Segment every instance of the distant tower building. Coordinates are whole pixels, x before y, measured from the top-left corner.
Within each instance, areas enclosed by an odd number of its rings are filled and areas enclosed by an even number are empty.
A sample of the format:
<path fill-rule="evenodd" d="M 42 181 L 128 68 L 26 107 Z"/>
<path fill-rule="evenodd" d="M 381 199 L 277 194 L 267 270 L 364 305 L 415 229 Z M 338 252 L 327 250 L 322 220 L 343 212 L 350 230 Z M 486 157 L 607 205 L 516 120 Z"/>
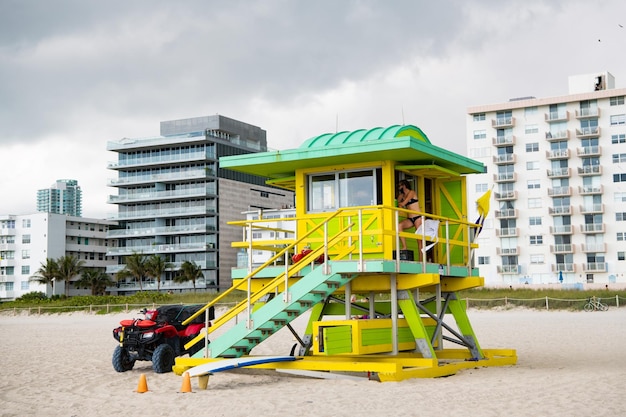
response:
<path fill-rule="evenodd" d="M 37 193 L 37 211 L 59 214 L 64 214 L 79 217 L 82 215 L 82 192 L 76 180 L 60 179 L 48 189 L 40 189 Z"/>

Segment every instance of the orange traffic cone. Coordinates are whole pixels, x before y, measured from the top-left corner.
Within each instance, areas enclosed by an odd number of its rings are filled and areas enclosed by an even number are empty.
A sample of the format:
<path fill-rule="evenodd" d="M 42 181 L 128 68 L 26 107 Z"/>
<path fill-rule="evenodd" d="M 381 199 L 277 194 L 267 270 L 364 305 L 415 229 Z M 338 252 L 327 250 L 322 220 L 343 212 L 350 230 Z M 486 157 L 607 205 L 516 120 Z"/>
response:
<path fill-rule="evenodd" d="M 183 376 L 183 380 L 180 392 L 183 393 L 187 393 L 192 392 L 191 386 L 190 377 L 188 372 L 184 372 Z"/>
<path fill-rule="evenodd" d="M 138 393 L 144 393 L 148 391 L 147 382 L 147 380 L 145 374 L 141 374 L 140 377 L 138 385 L 136 391 Z"/>

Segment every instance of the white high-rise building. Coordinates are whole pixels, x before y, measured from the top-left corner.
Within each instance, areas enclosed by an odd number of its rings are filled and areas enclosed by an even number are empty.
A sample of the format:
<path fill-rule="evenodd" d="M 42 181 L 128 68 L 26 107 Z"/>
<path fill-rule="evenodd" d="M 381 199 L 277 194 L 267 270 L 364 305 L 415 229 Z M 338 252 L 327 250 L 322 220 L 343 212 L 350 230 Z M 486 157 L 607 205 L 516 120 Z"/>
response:
<path fill-rule="evenodd" d="M 0 301 L 12 300 L 30 292 L 43 292 L 47 296 L 65 294 L 65 282 L 56 283 L 54 288 L 30 280 L 31 276 L 36 275 L 41 265 L 46 263 L 46 258 L 57 259 L 63 256 L 72 255 L 85 262 L 84 267 L 105 271 L 107 266 L 116 263 L 115 259 L 106 256 L 106 252 L 115 241 L 106 238 L 107 231 L 117 223 L 112 221 L 39 212 L 25 215 L 0 215 Z M 78 288 L 71 282 L 68 295 L 90 294 L 90 289 Z M 80 278 L 75 276 L 74 282 Z"/>
<path fill-rule="evenodd" d="M 64 179 L 60 179 L 48 189 L 40 189 L 37 193 L 37 211 L 54 213 L 80 217 L 82 214 L 82 191 L 76 180 Z"/>
<path fill-rule="evenodd" d="M 489 190 L 493 190 L 489 213 L 484 228 L 477 238 L 478 248 L 474 254 L 474 261 L 488 285 L 541 284 L 559 284 L 572 287 L 601 287 L 626 283 L 626 166 L 626 89 L 616 89 L 613 76 L 607 72 L 569 77 L 569 95 L 546 98 L 524 97 L 497 104 L 470 107 L 467 112 L 468 155 L 488 166 L 486 174 L 468 176 L 469 205 Z"/>

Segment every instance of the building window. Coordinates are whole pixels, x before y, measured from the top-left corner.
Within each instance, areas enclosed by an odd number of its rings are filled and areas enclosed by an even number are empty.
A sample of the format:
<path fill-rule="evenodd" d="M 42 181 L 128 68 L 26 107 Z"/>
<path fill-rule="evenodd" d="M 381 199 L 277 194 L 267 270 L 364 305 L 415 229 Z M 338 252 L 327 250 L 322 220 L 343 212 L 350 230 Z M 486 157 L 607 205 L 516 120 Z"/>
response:
<path fill-rule="evenodd" d="M 626 134 L 616 134 L 611 136 L 612 144 L 626 143 Z"/>
<path fill-rule="evenodd" d="M 480 121 L 484 121 L 486 118 L 486 114 L 484 113 L 478 113 L 473 115 L 473 121 L 475 122 Z"/>
<path fill-rule="evenodd" d="M 22 275 L 30 275 L 30 267 L 31 266 L 25 265 L 21 267 L 21 271 Z"/>
<path fill-rule="evenodd" d="M 617 202 L 626 202 L 626 192 L 618 192 L 614 193 L 614 201 Z"/>
<path fill-rule="evenodd" d="M 543 239 L 542 235 L 532 235 L 529 237 L 530 241 L 530 245 L 542 245 L 543 243 Z"/>
<path fill-rule="evenodd" d="M 488 189 L 488 184 L 486 183 L 479 183 L 481 184 L 476 184 L 475 188 L 475 192 L 479 193 L 483 193 L 487 191 Z"/>
<path fill-rule="evenodd" d="M 626 212 L 618 212 L 614 215 L 616 215 L 616 221 L 626 221 Z"/>
<path fill-rule="evenodd" d="M 539 168 L 539 162 L 537 161 L 528 161 L 526 164 L 526 168 L 528 171 L 533 170 L 538 170 Z"/>
<path fill-rule="evenodd" d="M 626 240 L 626 233 L 622 232 L 617 232 L 616 236 L 616 240 L 618 241 L 622 241 Z"/>
<path fill-rule="evenodd" d="M 473 134 L 475 140 L 481 139 L 485 139 L 486 137 L 486 130 L 482 129 L 484 130 L 475 130 Z"/>
<path fill-rule="evenodd" d="M 533 116 L 538 114 L 538 108 L 537 106 L 533 106 L 531 107 L 527 107 L 524 109 L 525 113 L 525 117 Z"/>
<path fill-rule="evenodd" d="M 610 106 L 624 105 L 624 96 L 617 96 L 615 97 L 610 97 Z"/>
<path fill-rule="evenodd" d="M 342 207 L 366 206 L 380 204 L 381 193 L 378 189 L 380 185 L 380 181 L 376 179 L 380 177 L 380 169 L 369 169 L 371 170 L 351 171 L 346 171 L 334 173 L 310 175 L 308 178 L 309 190 L 308 196 L 309 208 L 310 211 L 318 211 L 335 210 Z"/>
<path fill-rule="evenodd" d="M 29 286 L 30 282 L 28 281 L 21 281 L 21 288 L 19 288 L 23 291 L 27 291 L 29 290 Z"/>
<path fill-rule="evenodd" d="M 528 143 L 525 145 L 526 151 L 527 153 L 532 152 L 538 152 L 539 150 L 539 143 L 535 142 L 533 143 Z"/>
<path fill-rule="evenodd" d="M 626 162 L 626 153 L 622 153 L 620 154 L 613 154 L 612 157 L 613 163 L 617 163 L 617 164 L 621 163 Z"/>
<path fill-rule="evenodd" d="M 22 250 L 22 259 L 30 259 L 30 250 Z"/>
<path fill-rule="evenodd" d="M 542 254 L 536 254 L 532 255 L 531 253 L 530 258 L 530 263 L 533 264 L 543 264 L 545 261 L 545 256 Z"/>
<path fill-rule="evenodd" d="M 30 228 L 31 226 L 31 220 L 29 219 L 22 219 L 22 227 L 25 228 Z"/>
<path fill-rule="evenodd" d="M 525 126 L 525 134 L 535 134 L 539 132 L 539 129 L 537 124 L 530 124 Z"/>
<path fill-rule="evenodd" d="M 541 217 L 537 216 L 532 216 L 534 217 L 529 217 L 529 225 L 532 226 L 536 225 L 540 225 L 542 224 L 542 220 Z"/>
<path fill-rule="evenodd" d="M 478 256 L 478 264 L 481 265 L 486 265 L 490 264 L 490 257 L 488 256 Z"/>
<path fill-rule="evenodd" d="M 22 243 L 25 244 L 29 244 L 31 242 L 31 238 L 30 234 L 26 234 L 22 236 Z"/>
<path fill-rule="evenodd" d="M 613 177 L 613 182 L 626 182 L 626 173 L 622 173 L 624 174 L 614 174 Z"/>
<path fill-rule="evenodd" d="M 626 260 L 626 252 L 622 251 L 618 251 L 620 252 L 617 252 L 617 259 L 618 261 L 622 261 Z"/>
<path fill-rule="evenodd" d="M 489 147 L 484 147 L 480 148 L 471 148 L 469 152 L 470 157 L 475 158 L 480 158 L 489 157 L 491 154 L 491 148 Z"/>
<path fill-rule="evenodd" d="M 594 275 L 592 274 L 586 274 L 586 282 L 592 284 L 594 281 Z"/>
<path fill-rule="evenodd" d="M 622 114 L 618 115 L 614 115 L 610 116 L 610 124 L 613 125 L 622 125 L 626 124 L 626 114 Z"/>
<path fill-rule="evenodd" d="M 528 208 L 541 208 L 542 206 L 542 202 L 541 198 L 529 198 L 528 201 Z"/>
<path fill-rule="evenodd" d="M 540 181 L 538 180 L 528 180 L 527 183 L 527 188 L 530 189 L 539 189 L 540 187 Z"/>

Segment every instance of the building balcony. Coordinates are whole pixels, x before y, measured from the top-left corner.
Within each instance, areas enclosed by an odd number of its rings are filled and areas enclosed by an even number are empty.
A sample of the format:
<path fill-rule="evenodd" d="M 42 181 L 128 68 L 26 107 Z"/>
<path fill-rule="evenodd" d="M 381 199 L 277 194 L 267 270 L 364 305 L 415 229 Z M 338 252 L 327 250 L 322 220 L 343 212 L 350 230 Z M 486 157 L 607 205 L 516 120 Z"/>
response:
<path fill-rule="evenodd" d="M 547 176 L 552 179 L 555 178 L 567 178 L 571 177 L 571 168 L 566 167 L 564 168 L 560 168 L 547 170 Z"/>
<path fill-rule="evenodd" d="M 496 236 L 501 237 L 515 237 L 519 236 L 519 229 L 517 228 L 498 228 L 500 229 L 496 229 Z"/>
<path fill-rule="evenodd" d="M 15 259 L 11 258 L 10 259 L 6 259 L 2 258 L 4 259 L 0 259 L 0 267 L 15 266 Z"/>
<path fill-rule="evenodd" d="M 125 169 L 133 167 L 142 167 L 168 165 L 179 163 L 198 161 L 214 160 L 216 159 L 215 152 L 212 150 L 208 152 L 193 152 L 184 154 L 172 155 L 161 155 L 150 157 L 143 157 L 131 158 L 119 161 L 111 161 L 107 163 L 107 168 L 112 170 L 119 169 Z"/>
<path fill-rule="evenodd" d="M 490 120 L 492 121 L 492 127 L 495 128 L 501 128 L 514 127 L 515 125 L 515 118 L 513 117 L 499 117 L 495 119 Z"/>
<path fill-rule="evenodd" d="M 510 172 L 506 173 L 502 173 L 494 174 L 494 181 L 497 183 L 511 182 L 515 182 L 516 180 L 517 174 L 513 172 Z"/>
<path fill-rule="evenodd" d="M 150 174 L 133 176 L 114 179 L 108 179 L 107 185 L 112 187 L 145 184 L 150 184 L 158 182 L 174 182 L 207 178 L 211 178 L 215 175 L 214 171 L 209 169 L 197 169 L 181 172 L 172 172 L 160 174 Z"/>
<path fill-rule="evenodd" d="M 552 272 L 575 272 L 576 269 L 575 264 L 571 263 L 557 263 L 559 264 L 554 264 L 551 266 Z"/>
<path fill-rule="evenodd" d="M 502 256 L 516 256 L 520 254 L 520 250 L 519 247 L 509 248 L 499 248 L 499 246 L 496 250 L 497 255 Z"/>
<path fill-rule="evenodd" d="M 17 247 L 15 243 L 7 243 L 3 244 L 0 244 L 0 251 L 5 251 L 12 250 L 12 251 L 16 250 L 16 246 Z"/>
<path fill-rule="evenodd" d="M 147 192 L 129 193 L 121 195 L 109 195 L 107 202 L 108 204 L 134 203 L 147 201 L 181 199 L 202 197 L 206 197 L 208 195 L 216 195 L 216 184 L 210 184 L 210 186 L 176 190 L 158 191 Z"/>
<path fill-rule="evenodd" d="M 514 154 L 501 154 L 493 157 L 493 163 L 497 165 L 508 164 L 515 163 L 516 161 L 516 155 Z"/>
<path fill-rule="evenodd" d="M 572 234 L 573 232 L 573 226 L 571 225 L 561 225 L 559 226 L 550 226 L 550 233 L 554 235 L 563 235 Z"/>
<path fill-rule="evenodd" d="M 597 204 L 580 205 L 580 213 L 583 214 L 597 214 L 604 213 L 604 204 L 599 203 Z"/>
<path fill-rule="evenodd" d="M 570 150 L 568 149 L 555 149 L 557 150 L 552 150 L 546 151 L 546 157 L 548 160 L 563 159 L 569 159 L 570 157 Z"/>
<path fill-rule="evenodd" d="M 575 115 L 576 119 L 583 119 L 596 118 L 600 117 L 600 109 L 598 108 L 588 108 L 586 109 L 576 110 Z"/>
<path fill-rule="evenodd" d="M 494 194 L 494 198 L 498 201 L 516 200 L 517 198 L 518 192 L 516 191 L 506 191 L 504 192 L 495 192 Z"/>
<path fill-rule="evenodd" d="M 519 265 L 498 265 L 497 268 L 497 272 L 503 274 L 520 274 L 521 272 L 521 266 Z"/>
<path fill-rule="evenodd" d="M 107 234 L 107 238 L 125 238 L 159 236 L 183 234 L 201 234 L 215 232 L 217 227 L 209 225 L 182 225 L 180 226 L 175 226 L 153 227 L 130 229 L 124 229 L 110 230 Z"/>
<path fill-rule="evenodd" d="M 601 156 L 602 152 L 601 151 L 601 147 L 599 146 L 586 146 L 588 147 L 577 148 L 577 155 L 580 156 Z"/>
<path fill-rule="evenodd" d="M 583 244 L 582 247 L 582 251 L 585 253 L 606 253 L 607 251 L 607 244 L 605 243 L 596 243 L 594 244 Z"/>
<path fill-rule="evenodd" d="M 605 224 L 603 223 L 587 223 L 589 224 L 585 224 L 581 225 L 581 233 L 590 234 L 606 233 L 605 232 Z"/>
<path fill-rule="evenodd" d="M 507 136 L 501 136 L 493 138 L 492 139 L 492 144 L 497 147 L 504 146 L 510 146 L 515 145 L 516 141 L 516 137 L 514 135 L 511 135 Z"/>
<path fill-rule="evenodd" d="M 548 188 L 548 195 L 552 197 L 569 196 L 573 195 L 572 194 L 572 187 L 556 187 L 552 188 Z"/>
<path fill-rule="evenodd" d="M 572 254 L 574 253 L 575 245 L 571 244 L 558 244 L 554 245 L 550 245 L 550 252 L 554 254 Z"/>
<path fill-rule="evenodd" d="M 506 209 L 502 210 L 496 210 L 495 213 L 495 218 L 500 219 L 510 219 L 517 218 L 518 216 L 518 210 L 514 209 Z"/>
<path fill-rule="evenodd" d="M 557 206 L 549 207 L 549 214 L 552 215 L 571 215 L 573 212 L 572 207 L 571 205 L 567 206 L 563 205 L 564 206 Z"/>
<path fill-rule="evenodd" d="M 196 207 L 180 207 L 145 210 L 140 210 L 125 212 L 121 212 L 109 214 L 108 219 L 120 221 L 121 220 L 146 219 L 150 219 L 166 217 L 176 217 L 198 215 L 212 215 L 216 214 L 216 208 L 213 206 L 198 206 Z"/>
<path fill-rule="evenodd" d="M 603 192 L 603 187 L 602 185 L 598 185 L 590 186 L 592 185 L 589 185 L 585 186 L 579 186 L 579 194 L 582 195 L 587 195 L 602 194 Z"/>
<path fill-rule="evenodd" d="M 602 167 L 599 165 L 590 165 L 592 166 L 588 166 L 580 167 L 578 169 L 578 174 L 581 176 L 586 176 L 601 175 L 602 173 Z"/>
<path fill-rule="evenodd" d="M 201 243 L 188 243 L 186 244 L 161 244 L 137 246 L 123 247 L 109 248 L 107 251 L 107 256 L 126 256 L 135 253 L 141 253 L 145 255 L 174 253 L 191 252 L 204 252 L 215 248 L 210 248 L 211 244 Z"/>
<path fill-rule="evenodd" d="M 593 263 L 587 263 L 583 264 L 583 271 L 586 272 L 607 272 L 607 263 L 603 262 L 597 262 Z"/>
<path fill-rule="evenodd" d="M 568 130 L 563 130 L 561 131 L 550 131 L 545 133 L 546 139 L 546 140 L 550 142 L 557 141 L 569 140 L 570 136 L 570 131 Z"/>
<path fill-rule="evenodd" d="M 590 138 L 599 137 L 600 135 L 600 128 L 598 127 L 594 127 L 592 128 L 576 129 L 576 136 L 579 138 Z"/>
<path fill-rule="evenodd" d="M 558 112 L 550 112 L 545 114 L 545 121 L 549 123 L 568 121 L 570 115 L 568 111 L 562 111 Z"/>

